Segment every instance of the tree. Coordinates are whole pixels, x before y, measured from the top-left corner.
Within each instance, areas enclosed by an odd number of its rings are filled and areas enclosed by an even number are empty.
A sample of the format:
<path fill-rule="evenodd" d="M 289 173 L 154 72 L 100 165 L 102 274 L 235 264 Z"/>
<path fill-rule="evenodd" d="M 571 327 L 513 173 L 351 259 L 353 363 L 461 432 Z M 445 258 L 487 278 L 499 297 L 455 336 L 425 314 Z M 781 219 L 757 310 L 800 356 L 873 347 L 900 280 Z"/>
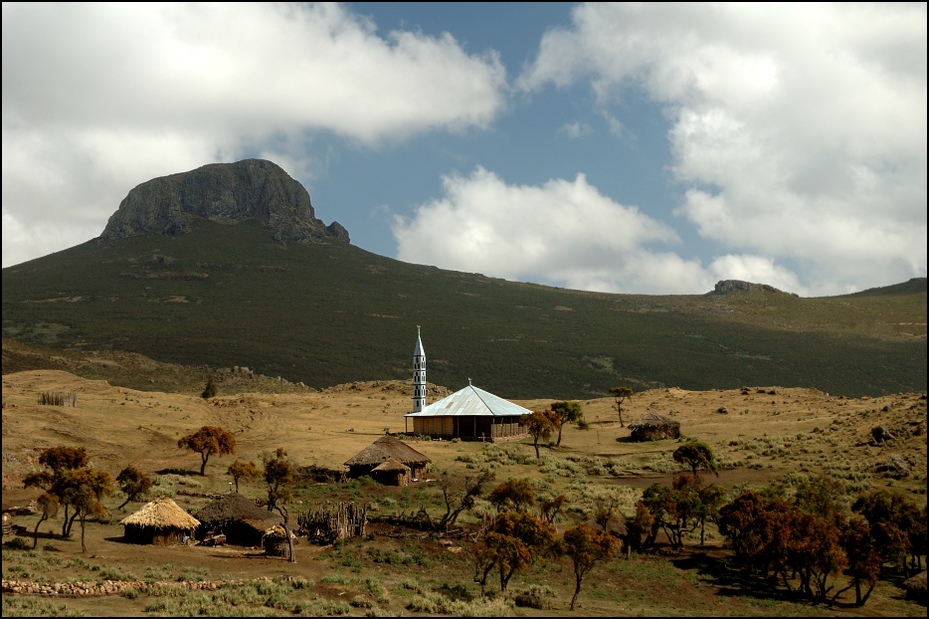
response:
<path fill-rule="evenodd" d="M 550 410 L 532 412 L 532 414 L 523 416 L 520 420 L 520 424 L 526 426 L 529 433 L 534 439 L 534 445 L 537 461 L 540 460 L 539 443 L 540 439 L 548 439 L 555 430 L 560 428 L 560 421 L 557 415 Z"/>
<path fill-rule="evenodd" d="M 122 509 L 130 502 L 136 500 L 140 497 L 145 495 L 152 487 L 152 480 L 132 465 L 128 465 L 117 475 L 116 482 L 120 490 L 126 495 L 126 500 L 116 509 Z"/>
<path fill-rule="evenodd" d="M 109 473 L 88 467 L 69 472 L 70 481 L 69 498 L 75 509 L 74 517 L 79 518 L 81 529 L 81 542 L 82 552 L 86 552 L 85 535 L 85 526 L 88 516 L 100 517 L 106 514 L 106 509 L 102 503 L 102 499 L 114 493 L 113 481 Z"/>
<path fill-rule="evenodd" d="M 204 399 L 214 398 L 217 394 L 217 390 L 216 386 L 212 377 L 209 378 L 204 390 L 200 396 Z"/>
<path fill-rule="evenodd" d="M 264 454 L 262 458 L 264 469 L 264 478 L 267 485 L 268 511 L 276 510 L 283 518 L 283 526 L 289 545 L 289 562 L 296 563 L 294 544 L 289 527 L 289 503 L 294 499 L 293 488 L 295 467 L 283 448 L 278 448 L 274 455 Z"/>
<path fill-rule="evenodd" d="M 649 539 L 654 540 L 654 533 L 659 527 L 664 531 L 673 547 L 678 548 L 683 547 L 683 538 L 684 534 L 691 532 L 699 526 L 700 498 L 690 482 L 689 476 L 685 474 L 676 478 L 673 486 L 669 487 L 655 482 L 643 492 L 642 502 L 654 517 L 653 532 Z"/>
<path fill-rule="evenodd" d="M 229 432 L 219 427 L 209 426 L 203 426 L 195 433 L 185 436 L 178 440 L 178 447 L 187 449 L 200 454 L 202 461 L 200 471 L 202 477 L 205 473 L 205 468 L 210 457 L 214 455 L 221 456 L 235 453 L 236 442 L 234 436 Z"/>
<path fill-rule="evenodd" d="M 245 462 L 237 459 L 227 468 L 227 474 L 233 477 L 235 489 L 235 492 L 239 493 L 239 484 L 240 480 L 246 482 L 251 482 L 260 478 L 262 473 L 254 461 Z"/>
<path fill-rule="evenodd" d="M 46 492 L 37 498 L 37 507 L 40 517 L 35 526 L 34 533 L 34 540 L 33 549 L 37 548 L 38 534 L 38 530 L 41 524 L 46 520 L 57 515 L 58 507 L 58 496 Z"/>
<path fill-rule="evenodd" d="M 61 536 L 65 538 L 70 536 L 71 527 L 75 516 L 71 514 L 73 490 L 70 486 L 71 480 L 68 474 L 72 471 L 79 470 L 88 466 L 89 458 L 86 449 L 82 447 L 77 448 L 60 446 L 43 449 L 38 458 L 39 463 L 47 467 L 51 471 L 42 471 L 25 475 L 23 482 L 25 488 L 36 487 L 57 498 L 57 503 L 64 506 L 64 517 Z"/>
<path fill-rule="evenodd" d="M 865 604 L 878 581 L 883 561 L 881 556 L 874 547 L 870 534 L 870 528 L 868 522 L 859 515 L 855 515 L 845 521 L 841 533 L 841 542 L 844 548 L 848 561 L 847 573 L 851 578 L 847 586 L 835 593 L 833 600 L 849 589 L 855 588 L 855 606 L 861 607 Z"/>
<path fill-rule="evenodd" d="M 518 512 L 523 512 L 535 505 L 535 493 L 532 485 L 527 479 L 521 478 L 512 478 L 497 487 L 489 494 L 488 499 L 499 511 L 505 511 L 510 507 Z"/>
<path fill-rule="evenodd" d="M 567 497 L 564 495 L 559 495 L 544 499 L 540 502 L 540 518 L 550 526 L 554 526 L 555 520 L 559 518 L 563 513 L 567 502 Z"/>
<path fill-rule="evenodd" d="M 560 401 L 552 404 L 550 410 L 556 414 L 559 420 L 557 441 L 556 446 L 560 447 L 562 439 L 562 431 L 565 424 L 570 423 L 575 423 L 582 427 L 587 427 L 584 422 L 583 411 L 580 403 L 575 401 Z"/>
<path fill-rule="evenodd" d="M 483 493 L 485 485 L 494 479 L 495 475 L 492 470 L 484 470 L 476 477 L 466 475 L 462 478 L 453 477 L 446 470 L 442 475 L 439 481 L 446 507 L 446 512 L 437 525 L 447 532 L 452 527 L 460 514 L 465 510 L 474 506 L 475 499 Z"/>
<path fill-rule="evenodd" d="M 816 602 L 825 602 L 827 594 L 833 587 L 828 585 L 827 579 L 831 575 L 840 573 L 848 562 L 840 540 L 840 532 L 833 522 L 823 517 L 794 510 L 791 520 L 787 546 L 787 565 L 798 575 L 800 582 L 800 591 Z"/>
<path fill-rule="evenodd" d="M 575 578 L 575 588 L 570 605 L 570 610 L 574 610 L 576 601 L 580 592 L 584 576 L 597 564 L 612 559 L 615 555 L 617 547 L 617 540 L 612 534 L 605 532 L 601 533 L 587 523 L 582 523 L 577 526 L 565 532 L 560 547 L 561 553 L 567 555 L 572 560 Z"/>
<path fill-rule="evenodd" d="M 535 517 L 526 513 L 514 511 L 507 511 L 499 515 L 494 522 L 492 529 L 484 536 L 482 545 L 477 552 L 477 569 L 475 580 L 480 583 L 483 592 L 490 572 L 496 567 L 499 571 L 501 591 L 505 591 L 512 576 L 520 569 L 529 565 L 539 558 L 549 555 L 555 548 L 557 542 L 553 528 Z"/>
<path fill-rule="evenodd" d="M 673 459 L 678 462 L 690 467 L 694 476 L 698 475 L 697 474 L 698 469 L 704 469 L 715 474 L 718 478 L 718 466 L 712 449 L 707 445 L 701 442 L 694 441 L 686 443 L 677 448 L 673 453 Z"/>
<path fill-rule="evenodd" d="M 882 562 L 890 563 L 905 573 L 908 555 L 919 547 L 918 541 L 921 532 L 925 536 L 925 511 L 921 512 L 915 502 L 900 491 L 883 489 L 861 494 L 852 505 L 852 511 L 861 515 L 867 520 L 874 549 L 882 556 Z"/>
<path fill-rule="evenodd" d="M 636 511 L 633 517 L 626 521 L 626 529 L 625 544 L 627 557 L 634 551 L 638 552 L 644 547 L 648 545 L 642 537 L 647 535 L 652 531 L 655 520 L 655 518 L 644 504 L 640 500 L 636 505 Z"/>
<path fill-rule="evenodd" d="M 632 389 L 626 386 L 618 386 L 610 389 L 610 393 L 615 399 L 615 404 L 619 417 L 621 427 L 625 427 L 622 416 L 622 405 L 627 397 L 631 397 L 634 393 Z"/>

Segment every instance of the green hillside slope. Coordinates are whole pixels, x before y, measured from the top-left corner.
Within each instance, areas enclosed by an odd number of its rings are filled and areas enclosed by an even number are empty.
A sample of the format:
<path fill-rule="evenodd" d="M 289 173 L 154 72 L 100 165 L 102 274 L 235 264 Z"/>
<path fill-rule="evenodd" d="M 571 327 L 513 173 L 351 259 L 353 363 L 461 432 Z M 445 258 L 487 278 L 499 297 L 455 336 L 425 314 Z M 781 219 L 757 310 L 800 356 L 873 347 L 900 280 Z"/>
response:
<path fill-rule="evenodd" d="M 135 352 L 163 362 L 220 368 L 238 366 L 319 388 L 353 381 L 408 378 L 418 324 L 428 356 L 428 381 L 458 389 L 471 377 L 475 384 L 507 398 L 582 398 L 603 396 L 612 386 L 627 385 L 636 390 L 667 385 L 696 390 L 757 385 L 805 386 L 851 396 L 926 391 L 926 280 L 881 293 L 805 299 L 779 292 L 660 296 L 589 293 L 520 283 L 398 262 L 337 241 L 285 246 L 271 242 L 256 221 L 227 226 L 198 219 L 189 234 L 173 238 L 158 235 L 89 243 L 3 270 L 3 337 L 54 347 Z"/>

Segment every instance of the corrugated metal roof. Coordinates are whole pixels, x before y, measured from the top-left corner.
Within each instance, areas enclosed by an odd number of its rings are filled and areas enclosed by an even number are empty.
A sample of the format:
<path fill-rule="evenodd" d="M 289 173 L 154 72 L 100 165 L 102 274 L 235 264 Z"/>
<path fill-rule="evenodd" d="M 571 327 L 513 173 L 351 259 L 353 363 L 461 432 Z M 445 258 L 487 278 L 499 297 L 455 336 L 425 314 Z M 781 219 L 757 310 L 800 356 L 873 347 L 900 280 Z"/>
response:
<path fill-rule="evenodd" d="M 405 414 L 406 417 L 428 417 L 451 416 L 463 417 L 480 416 L 489 416 L 494 417 L 530 415 L 532 411 L 469 384 L 468 386 L 446 397 L 427 406 L 421 412 Z"/>

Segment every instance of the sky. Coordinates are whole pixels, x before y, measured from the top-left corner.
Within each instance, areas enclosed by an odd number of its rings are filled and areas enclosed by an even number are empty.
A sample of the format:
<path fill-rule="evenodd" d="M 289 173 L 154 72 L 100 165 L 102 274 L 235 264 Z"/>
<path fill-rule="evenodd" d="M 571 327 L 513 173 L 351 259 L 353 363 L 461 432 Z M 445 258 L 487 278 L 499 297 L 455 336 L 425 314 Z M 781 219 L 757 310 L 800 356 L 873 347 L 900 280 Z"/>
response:
<path fill-rule="evenodd" d="M 927 3 L 428 3 L 3 3 L 2 8 L 2 263 L 3 269 L 98 238 L 128 191 L 148 180 L 210 164 L 256 157 L 274 161 L 308 189 L 318 219 L 347 227 L 353 246 L 405 262 L 572 289 L 637 294 L 703 294 L 724 278 L 762 283 L 806 297 L 832 296 L 927 276 Z"/>

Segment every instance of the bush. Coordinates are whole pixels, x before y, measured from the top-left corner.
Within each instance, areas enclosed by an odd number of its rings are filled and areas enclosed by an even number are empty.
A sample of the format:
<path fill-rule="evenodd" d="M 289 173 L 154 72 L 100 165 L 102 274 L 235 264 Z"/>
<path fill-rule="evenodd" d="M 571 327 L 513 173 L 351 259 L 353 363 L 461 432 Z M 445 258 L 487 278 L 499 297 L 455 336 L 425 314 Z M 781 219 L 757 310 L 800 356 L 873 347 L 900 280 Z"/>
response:
<path fill-rule="evenodd" d="M 3 544 L 3 547 L 13 550 L 28 550 L 32 548 L 32 542 L 26 538 L 20 537 L 14 537 L 13 539 Z"/>

